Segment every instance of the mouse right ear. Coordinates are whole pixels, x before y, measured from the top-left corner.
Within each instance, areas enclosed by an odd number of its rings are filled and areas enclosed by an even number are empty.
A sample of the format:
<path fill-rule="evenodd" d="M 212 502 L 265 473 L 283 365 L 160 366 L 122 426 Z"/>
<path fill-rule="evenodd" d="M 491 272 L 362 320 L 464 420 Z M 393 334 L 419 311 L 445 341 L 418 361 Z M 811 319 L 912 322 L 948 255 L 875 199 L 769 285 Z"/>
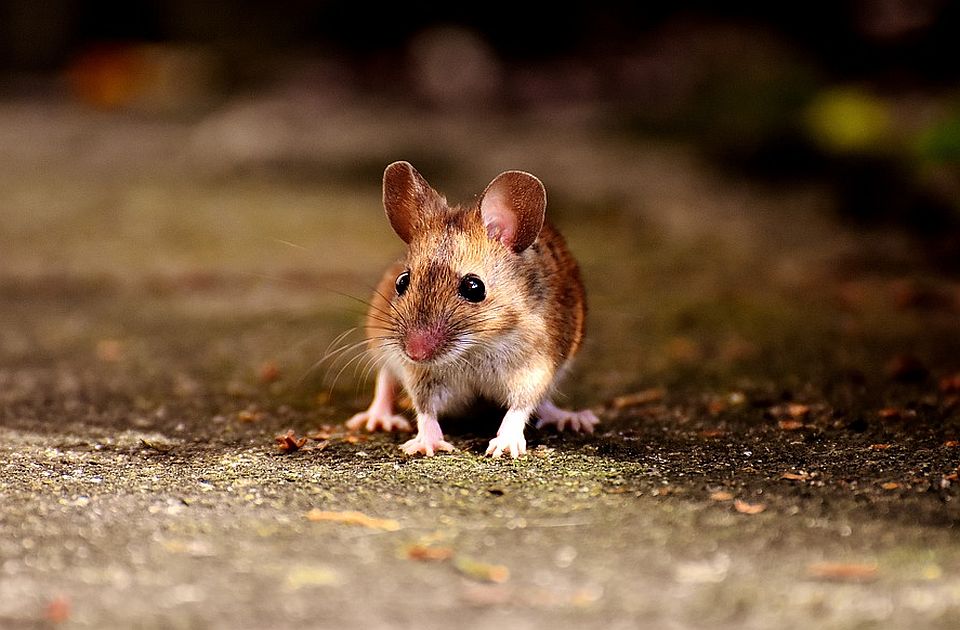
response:
<path fill-rule="evenodd" d="M 406 243 L 410 243 L 414 235 L 417 223 L 427 201 L 437 194 L 411 164 L 405 161 L 397 161 L 386 167 L 383 178 L 383 205 L 390 224 L 399 237 Z"/>
<path fill-rule="evenodd" d="M 519 171 L 506 171 L 495 178 L 480 196 L 479 206 L 482 220 L 489 238 L 499 241 L 507 247 L 518 253 L 529 247 L 537 238 L 544 223 L 546 204 L 546 191 L 541 181 L 530 173 Z"/>

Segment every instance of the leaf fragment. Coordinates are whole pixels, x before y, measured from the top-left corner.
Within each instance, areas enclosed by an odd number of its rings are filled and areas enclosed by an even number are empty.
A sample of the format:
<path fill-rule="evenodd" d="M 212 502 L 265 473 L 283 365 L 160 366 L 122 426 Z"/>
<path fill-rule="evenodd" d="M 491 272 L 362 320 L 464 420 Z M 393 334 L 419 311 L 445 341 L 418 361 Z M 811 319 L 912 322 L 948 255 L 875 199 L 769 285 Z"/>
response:
<path fill-rule="evenodd" d="M 874 563 L 850 563 L 828 562 L 818 562 L 807 565 L 807 575 L 813 578 L 834 581 L 859 582 L 873 581 L 878 575 L 878 566 Z"/>
<path fill-rule="evenodd" d="M 749 515 L 755 515 L 764 512 L 766 509 L 766 505 L 762 503 L 752 504 L 742 500 L 738 499 L 734 501 L 734 507 L 737 512 Z"/>
<path fill-rule="evenodd" d="M 807 417 L 810 412 L 810 408 L 808 405 L 796 403 L 791 403 L 786 405 L 786 412 L 790 417 L 799 419 Z"/>
<path fill-rule="evenodd" d="M 47 605 L 44 611 L 44 616 L 45 620 L 53 624 L 60 624 L 69 620 L 71 613 L 71 601 L 66 595 L 60 595 L 51 600 Z"/>
<path fill-rule="evenodd" d="M 620 396 L 613 399 L 611 403 L 612 407 L 617 410 L 623 409 L 629 407 L 639 406 L 661 401 L 664 397 L 666 393 L 663 388 L 650 388 L 641 391 Z"/>
<path fill-rule="evenodd" d="M 275 437 L 278 449 L 283 453 L 291 453 L 295 452 L 304 446 L 307 442 L 307 438 L 305 437 L 300 438 L 296 437 L 294 430 L 290 429 L 284 434 Z"/>
<path fill-rule="evenodd" d="M 778 426 L 781 430 L 786 431 L 794 431 L 802 429 L 805 425 L 801 420 L 793 419 L 782 419 L 778 421 Z"/>
<path fill-rule="evenodd" d="M 946 394 L 955 393 L 960 393 L 960 372 L 952 375 L 942 377 L 938 382 L 940 391 Z"/>
<path fill-rule="evenodd" d="M 266 384 L 272 383 L 278 380 L 281 375 L 280 369 L 276 361 L 270 360 L 260 365 L 258 372 L 258 377 L 261 383 Z"/>
<path fill-rule="evenodd" d="M 491 564 L 475 560 L 465 556 L 458 556 L 454 558 L 454 565 L 457 570 L 465 576 L 478 581 L 498 583 L 504 583 L 509 580 L 510 574 L 509 569 L 503 565 Z"/>
<path fill-rule="evenodd" d="M 358 511 L 326 511 L 314 508 L 306 513 L 306 518 L 313 522 L 333 522 L 366 527 L 372 529 L 377 529 L 387 531 L 396 531 L 400 529 L 400 524 L 397 520 L 371 517 Z"/>
<path fill-rule="evenodd" d="M 175 445 L 173 444 L 154 439 L 141 438 L 140 441 L 144 447 L 163 453 L 171 452 Z"/>
<path fill-rule="evenodd" d="M 727 435 L 727 431 L 723 429 L 717 428 L 711 429 L 704 429 L 699 432 L 699 436 L 705 438 L 716 438 L 723 437 Z"/>
<path fill-rule="evenodd" d="M 408 559 L 422 561 L 444 561 L 453 557 L 454 553 L 452 548 L 448 547 L 436 546 L 420 544 L 413 544 L 406 548 L 405 555 Z"/>

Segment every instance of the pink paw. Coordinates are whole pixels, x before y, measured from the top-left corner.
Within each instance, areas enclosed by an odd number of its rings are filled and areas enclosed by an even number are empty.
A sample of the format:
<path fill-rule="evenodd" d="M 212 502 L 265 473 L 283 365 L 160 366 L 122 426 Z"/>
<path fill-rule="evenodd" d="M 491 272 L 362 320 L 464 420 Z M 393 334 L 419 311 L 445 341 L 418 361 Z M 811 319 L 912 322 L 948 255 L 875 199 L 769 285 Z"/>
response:
<path fill-rule="evenodd" d="M 508 453 L 515 459 L 526 453 L 526 442 L 522 433 L 517 434 L 508 432 L 502 435 L 499 435 L 491 440 L 485 454 L 498 459 L 504 452 Z"/>
<path fill-rule="evenodd" d="M 595 426 L 599 423 L 599 419 L 591 410 L 571 411 L 560 409 L 555 407 L 541 414 L 535 426 L 538 429 L 548 425 L 555 425 L 557 430 L 561 432 L 569 425 L 570 430 L 574 432 L 593 433 Z"/>
<path fill-rule="evenodd" d="M 355 415 L 346 422 L 346 427 L 351 430 L 358 430 L 362 428 L 370 432 L 381 430 L 389 432 L 398 430 L 407 431 L 411 431 L 411 426 L 408 420 L 401 416 L 375 410 L 369 409 Z"/>
<path fill-rule="evenodd" d="M 452 444 L 442 439 L 431 439 L 418 436 L 404 443 L 400 447 L 403 452 L 408 455 L 423 454 L 429 457 L 433 456 L 436 451 L 444 451 L 449 452 L 457 450 Z"/>

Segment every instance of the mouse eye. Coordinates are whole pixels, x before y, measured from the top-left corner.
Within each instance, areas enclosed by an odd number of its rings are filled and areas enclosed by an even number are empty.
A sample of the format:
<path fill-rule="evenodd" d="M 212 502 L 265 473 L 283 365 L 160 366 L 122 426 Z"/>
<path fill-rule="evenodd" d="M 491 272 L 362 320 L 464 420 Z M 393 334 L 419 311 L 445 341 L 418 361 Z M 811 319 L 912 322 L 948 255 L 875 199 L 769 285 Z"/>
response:
<path fill-rule="evenodd" d="M 470 302 L 477 303 L 483 301 L 486 296 L 484 284 L 480 278 L 472 273 L 464 276 L 459 285 L 458 290 L 459 295 Z"/>
<path fill-rule="evenodd" d="M 410 278 L 410 271 L 403 271 L 397 278 L 395 282 L 395 289 L 398 296 L 401 296 L 405 293 L 409 286 Z"/>

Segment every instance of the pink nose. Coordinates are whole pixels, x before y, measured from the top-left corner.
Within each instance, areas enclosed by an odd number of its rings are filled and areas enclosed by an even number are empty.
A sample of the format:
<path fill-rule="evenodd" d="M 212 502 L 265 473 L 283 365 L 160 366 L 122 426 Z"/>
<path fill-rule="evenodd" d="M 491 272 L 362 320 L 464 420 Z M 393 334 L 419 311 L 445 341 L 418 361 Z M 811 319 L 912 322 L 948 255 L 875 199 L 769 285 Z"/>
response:
<path fill-rule="evenodd" d="M 416 361 L 425 361 L 435 357 L 443 342 L 443 336 L 441 332 L 435 329 L 420 329 L 411 331 L 406 335 L 405 344 L 405 350 L 407 355 L 412 359 Z"/>

